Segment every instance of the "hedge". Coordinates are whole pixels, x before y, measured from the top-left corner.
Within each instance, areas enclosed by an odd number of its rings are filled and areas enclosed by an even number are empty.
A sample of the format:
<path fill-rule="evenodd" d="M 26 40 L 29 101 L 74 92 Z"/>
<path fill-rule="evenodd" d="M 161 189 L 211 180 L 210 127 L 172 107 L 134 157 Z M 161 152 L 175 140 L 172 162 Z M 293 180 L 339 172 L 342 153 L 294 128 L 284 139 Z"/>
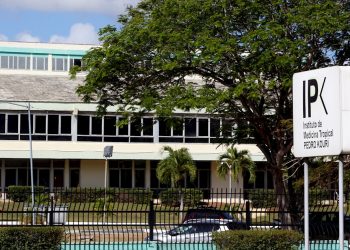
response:
<path fill-rule="evenodd" d="M 1 250 L 38 250 L 59 250 L 64 239 L 64 232 L 63 228 L 59 227 L 0 227 L 0 244 Z"/>
<path fill-rule="evenodd" d="M 148 204 L 150 201 L 153 194 L 151 190 L 147 189 L 129 189 L 111 188 L 106 189 L 107 201 L 110 202 L 129 203 L 144 204 Z M 105 188 L 70 188 L 62 191 L 63 192 L 58 192 L 59 199 L 64 203 L 77 203 L 92 202 L 96 202 L 102 199 L 104 199 L 105 195 Z"/>
<path fill-rule="evenodd" d="M 162 204 L 167 205 L 174 206 L 178 206 L 180 205 L 181 195 L 183 195 L 183 201 L 184 205 L 189 206 L 193 206 L 198 205 L 203 198 L 203 193 L 201 190 L 197 189 L 177 189 L 173 188 L 175 189 L 168 189 L 164 191 L 160 192 L 159 197 L 160 199 Z"/>
<path fill-rule="evenodd" d="M 263 250 L 269 249 L 270 250 L 286 250 L 297 249 L 302 242 L 303 236 L 300 232 L 289 230 L 247 230 L 230 230 L 232 231 L 217 232 L 213 233 L 213 241 L 217 247 L 218 250 Z"/>
<path fill-rule="evenodd" d="M 30 201 L 31 197 L 31 187 L 29 186 L 10 186 L 8 187 L 7 198 L 13 201 L 20 202 L 25 202 Z M 45 187 L 41 186 L 35 186 L 34 189 L 34 193 L 37 194 L 43 194 L 45 189 Z"/>

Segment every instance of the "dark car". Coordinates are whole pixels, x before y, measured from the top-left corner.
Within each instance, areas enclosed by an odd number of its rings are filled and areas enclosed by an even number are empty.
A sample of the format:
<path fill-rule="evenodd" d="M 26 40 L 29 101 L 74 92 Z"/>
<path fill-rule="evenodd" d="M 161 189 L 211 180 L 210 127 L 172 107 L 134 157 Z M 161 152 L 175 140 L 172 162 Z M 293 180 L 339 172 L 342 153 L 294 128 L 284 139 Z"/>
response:
<path fill-rule="evenodd" d="M 309 212 L 309 235 L 310 239 L 315 240 L 337 240 L 339 237 L 339 212 Z M 345 215 L 344 218 L 344 235 L 345 239 L 350 239 L 350 217 Z M 299 227 L 300 231 L 304 232 L 304 218 L 302 218 Z"/>
<path fill-rule="evenodd" d="M 218 219 L 227 220 L 231 221 L 229 230 L 230 229 L 245 229 L 247 228 L 246 223 L 238 220 L 233 217 L 231 213 L 211 207 L 197 207 L 199 208 L 194 208 L 188 209 L 188 210 L 183 220 L 183 222 L 185 222 L 189 220 L 198 219 Z"/>

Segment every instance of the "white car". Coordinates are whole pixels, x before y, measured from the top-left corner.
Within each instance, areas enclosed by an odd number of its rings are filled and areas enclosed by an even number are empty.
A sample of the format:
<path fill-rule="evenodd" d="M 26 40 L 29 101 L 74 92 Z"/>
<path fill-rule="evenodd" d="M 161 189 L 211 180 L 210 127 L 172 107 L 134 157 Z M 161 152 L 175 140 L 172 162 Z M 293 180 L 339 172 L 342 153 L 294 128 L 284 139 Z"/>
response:
<path fill-rule="evenodd" d="M 202 218 L 204 219 L 193 219 L 185 221 L 184 223 L 166 232 L 154 234 L 153 241 L 171 243 L 208 243 L 212 241 L 212 232 L 221 231 L 225 231 L 230 230 L 230 223 L 232 223 L 232 220 L 222 219 L 208 219 Z"/>

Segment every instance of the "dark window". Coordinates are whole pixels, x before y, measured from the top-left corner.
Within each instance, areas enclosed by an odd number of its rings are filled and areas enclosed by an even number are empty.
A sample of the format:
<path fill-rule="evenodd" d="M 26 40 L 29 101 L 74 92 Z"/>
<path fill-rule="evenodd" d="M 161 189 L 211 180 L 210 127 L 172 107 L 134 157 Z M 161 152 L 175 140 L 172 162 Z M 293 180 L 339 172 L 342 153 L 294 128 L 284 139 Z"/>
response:
<path fill-rule="evenodd" d="M 59 116 L 57 115 L 48 115 L 48 134 L 58 134 L 59 132 Z"/>
<path fill-rule="evenodd" d="M 141 118 L 138 118 L 134 120 L 133 119 L 130 125 L 130 130 L 131 136 L 140 136 L 141 134 Z"/>
<path fill-rule="evenodd" d="M 26 169 L 18 169 L 18 178 L 17 185 L 22 186 L 30 185 L 30 179 L 28 177 L 28 170 Z"/>
<path fill-rule="evenodd" d="M 104 135 L 116 135 L 116 117 L 114 116 L 105 116 L 104 119 Z"/>
<path fill-rule="evenodd" d="M 28 134 L 29 132 L 28 119 L 28 115 L 26 114 L 21 114 L 20 117 L 20 133 L 24 133 Z M 31 115 L 31 131 L 33 131 L 33 115 Z"/>
<path fill-rule="evenodd" d="M 152 136 L 153 134 L 153 118 L 143 118 L 143 135 L 148 136 Z"/>
<path fill-rule="evenodd" d="M 109 174 L 109 186 L 112 187 L 119 187 L 119 170 L 117 169 L 110 169 Z"/>
<path fill-rule="evenodd" d="M 185 118 L 185 136 L 192 136 L 192 137 L 196 136 L 196 119 L 189 118 Z"/>
<path fill-rule="evenodd" d="M 103 134 L 102 133 L 102 118 L 98 117 L 92 117 L 92 134 L 99 135 Z"/>
<path fill-rule="evenodd" d="M 129 124 L 127 123 L 128 119 L 126 118 L 119 118 L 119 122 L 122 123 L 124 123 L 118 127 L 118 131 L 119 133 L 117 134 L 122 135 L 126 135 L 130 134 L 128 132 L 129 128 Z M 127 124 L 124 124 L 125 123 Z"/>
<path fill-rule="evenodd" d="M 0 133 L 5 133 L 5 114 L 0 114 Z"/>
<path fill-rule="evenodd" d="M 48 169 L 39 169 L 39 180 L 38 185 L 40 186 L 49 187 L 50 174 L 50 170 Z"/>
<path fill-rule="evenodd" d="M 169 124 L 167 123 L 166 119 L 160 118 L 159 121 L 159 135 L 162 136 L 170 136 L 171 134 L 171 128 Z"/>
<path fill-rule="evenodd" d="M 90 117 L 88 116 L 78 116 L 78 134 L 81 135 L 89 135 L 90 129 Z"/>
<path fill-rule="evenodd" d="M 198 119 L 199 130 L 199 134 L 197 135 L 202 136 L 208 136 L 208 119 Z"/>
<path fill-rule="evenodd" d="M 78 187 L 79 185 L 79 177 L 80 173 L 79 169 L 71 169 L 70 172 L 70 187 Z"/>
<path fill-rule="evenodd" d="M 36 115 L 35 118 L 35 133 L 46 133 L 46 116 L 38 115 Z"/>
<path fill-rule="evenodd" d="M 16 169 L 6 169 L 5 176 L 5 186 L 7 187 L 12 185 L 16 185 Z"/>
<path fill-rule="evenodd" d="M 262 171 L 256 171 L 255 187 L 256 188 L 265 188 L 265 173 Z"/>
<path fill-rule="evenodd" d="M 220 137 L 220 119 L 210 119 L 210 137 Z"/>
<path fill-rule="evenodd" d="M 18 115 L 8 115 L 8 133 L 18 133 Z M 28 120 L 27 123 L 28 125 Z"/>
<path fill-rule="evenodd" d="M 53 186 L 56 187 L 63 187 L 64 185 L 64 170 L 62 169 L 55 169 L 54 172 L 54 181 Z"/>
<path fill-rule="evenodd" d="M 65 115 L 67 116 L 61 116 L 61 133 L 64 134 L 71 134 L 71 116 Z"/>
<path fill-rule="evenodd" d="M 230 137 L 232 136 L 233 128 L 233 121 L 231 120 L 223 120 L 222 123 L 222 133 L 224 137 Z"/>
<path fill-rule="evenodd" d="M 176 136 L 183 136 L 183 119 L 179 118 L 175 118 L 173 121 L 173 126 L 172 124 L 173 131 L 173 135 Z"/>
<path fill-rule="evenodd" d="M 73 65 L 76 66 L 81 66 L 82 64 L 82 60 L 80 59 L 73 59 Z"/>

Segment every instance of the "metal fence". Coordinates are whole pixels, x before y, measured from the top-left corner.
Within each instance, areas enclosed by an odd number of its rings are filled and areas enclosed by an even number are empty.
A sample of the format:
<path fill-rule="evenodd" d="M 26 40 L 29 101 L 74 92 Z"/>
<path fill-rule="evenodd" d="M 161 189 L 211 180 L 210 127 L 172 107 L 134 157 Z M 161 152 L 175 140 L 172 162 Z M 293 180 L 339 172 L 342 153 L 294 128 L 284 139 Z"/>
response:
<path fill-rule="evenodd" d="M 223 218 L 228 215 L 234 223 L 231 229 L 267 230 L 276 229 L 303 230 L 303 195 L 299 194 L 295 197 L 289 197 L 292 206 L 283 209 L 278 206 L 276 201 L 279 195 L 270 190 L 248 190 L 242 191 L 186 189 L 178 190 L 121 189 L 58 189 L 53 192 L 45 191 L 35 191 L 33 203 L 31 193 L 24 190 L 14 188 L 3 194 L 0 203 L 0 226 L 60 226 L 64 228 L 65 238 L 61 249 L 211 249 L 216 249 L 214 244 L 210 243 L 210 234 L 203 233 L 199 238 L 192 237 L 186 238 L 165 236 L 166 232 L 183 224 L 185 220 L 202 216 L 216 218 Z M 338 200 L 336 192 L 330 190 L 322 191 L 310 191 L 310 234 L 313 244 L 333 244 L 338 237 Z M 350 220 L 345 219 L 345 226 L 346 240 L 350 232 Z M 350 211 L 346 193 L 344 207 L 347 216 Z M 194 214 L 188 218 L 190 210 Z M 214 216 L 217 211 L 223 212 Z M 203 214 L 199 212 L 209 210 Z"/>

